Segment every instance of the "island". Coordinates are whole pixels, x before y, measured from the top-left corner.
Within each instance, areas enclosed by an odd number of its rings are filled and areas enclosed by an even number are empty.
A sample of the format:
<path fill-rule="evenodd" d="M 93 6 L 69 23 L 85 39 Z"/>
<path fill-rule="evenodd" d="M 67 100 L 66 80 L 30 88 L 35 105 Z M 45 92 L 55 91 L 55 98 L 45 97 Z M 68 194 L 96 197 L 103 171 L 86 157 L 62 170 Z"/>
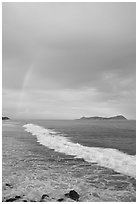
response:
<path fill-rule="evenodd" d="M 127 120 L 127 118 L 126 118 L 122 115 L 116 115 L 118 116 L 108 117 L 101 117 L 97 116 L 91 117 L 82 117 L 79 119 L 77 120 Z"/>
<path fill-rule="evenodd" d="M 4 116 L 2 116 L 2 120 L 9 120 L 11 118 Z"/>

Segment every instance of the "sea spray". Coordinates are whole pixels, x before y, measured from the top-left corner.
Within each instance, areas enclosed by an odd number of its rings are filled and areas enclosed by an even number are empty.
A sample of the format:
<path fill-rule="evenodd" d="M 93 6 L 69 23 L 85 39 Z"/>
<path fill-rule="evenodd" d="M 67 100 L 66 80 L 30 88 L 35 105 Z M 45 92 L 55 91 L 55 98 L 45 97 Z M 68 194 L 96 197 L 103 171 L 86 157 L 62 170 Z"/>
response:
<path fill-rule="evenodd" d="M 80 144 L 71 142 L 67 137 L 59 132 L 57 132 L 51 129 L 46 129 L 40 126 L 39 126 L 32 124 L 27 124 L 23 126 L 27 132 L 30 132 L 31 134 L 36 136 L 39 143 L 46 146 L 47 147 L 61 153 L 65 153 L 67 155 L 71 155 L 76 157 L 77 158 L 83 158 L 85 161 L 90 162 L 96 162 L 101 166 L 110 168 L 116 171 L 117 172 L 130 176 L 135 177 L 136 175 L 136 157 L 131 155 L 128 155 L 116 149 L 109 148 L 89 147 L 81 145 Z"/>

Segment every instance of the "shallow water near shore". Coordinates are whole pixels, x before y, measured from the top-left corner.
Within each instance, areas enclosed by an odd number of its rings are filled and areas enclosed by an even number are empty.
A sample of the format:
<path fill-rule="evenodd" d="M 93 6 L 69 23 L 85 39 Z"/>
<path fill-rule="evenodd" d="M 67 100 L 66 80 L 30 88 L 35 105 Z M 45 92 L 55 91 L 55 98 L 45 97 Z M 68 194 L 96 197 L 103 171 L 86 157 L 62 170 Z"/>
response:
<path fill-rule="evenodd" d="M 115 149 L 120 152 L 134 158 L 135 154 L 135 149 L 133 148 L 135 145 L 135 122 L 131 122 L 131 124 L 111 123 L 102 123 L 97 125 L 95 124 L 84 124 L 74 121 L 4 121 L 3 124 L 3 193 L 3 201 L 12 196 L 18 196 L 30 201 L 34 195 L 37 202 L 43 193 L 49 195 L 48 201 L 56 201 L 72 189 L 76 190 L 80 196 L 80 201 L 92 201 L 90 202 L 107 201 L 124 201 L 128 202 L 135 201 L 136 182 L 134 177 L 116 171 L 112 168 L 108 168 L 95 161 L 88 161 L 84 158 L 78 157 L 70 153 L 67 154 L 59 149 L 55 149 L 55 146 L 46 146 L 43 142 L 38 140 L 38 136 L 36 133 L 26 132 L 26 127 L 22 126 L 29 124 L 37 125 L 45 130 L 50 130 L 51 142 L 54 137 L 59 136 L 64 138 L 64 145 L 68 141 L 76 145 L 77 144 L 82 146 L 91 148 L 95 147 Z M 119 142 L 113 136 L 120 132 L 122 134 L 117 136 L 123 141 L 124 135 L 126 136 L 124 143 Z M 101 137 L 99 135 L 100 131 L 104 133 Z M 117 143 L 121 145 L 117 149 Z M 107 147 L 103 142 L 104 140 L 107 145 Z M 98 142 L 99 137 L 102 140 Z M 60 140 L 60 145 L 62 141 Z"/>

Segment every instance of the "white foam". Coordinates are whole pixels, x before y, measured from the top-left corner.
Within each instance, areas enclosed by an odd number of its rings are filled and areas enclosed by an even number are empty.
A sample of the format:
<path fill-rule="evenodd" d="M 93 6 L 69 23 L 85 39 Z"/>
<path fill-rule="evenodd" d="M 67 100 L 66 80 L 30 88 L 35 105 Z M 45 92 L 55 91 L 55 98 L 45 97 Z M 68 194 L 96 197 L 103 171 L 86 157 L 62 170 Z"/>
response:
<path fill-rule="evenodd" d="M 76 157 L 77 158 L 83 158 L 85 161 L 90 162 L 96 162 L 101 166 L 110 168 L 118 172 L 129 176 L 136 177 L 136 156 L 128 155 L 116 149 L 107 148 L 89 147 L 81 145 L 80 144 L 71 142 L 69 139 L 62 134 L 55 132 L 54 130 L 48 129 L 43 128 L 43 127 L 32 124 L 27 124 L 23 126 L 26 131 L 31 133 L 31 134 L 36 136 L 39 143 L 46 146 L 51 149 L 53 149 L 58 152 L 64 153 L 68 155 L 72 155 Z"/>

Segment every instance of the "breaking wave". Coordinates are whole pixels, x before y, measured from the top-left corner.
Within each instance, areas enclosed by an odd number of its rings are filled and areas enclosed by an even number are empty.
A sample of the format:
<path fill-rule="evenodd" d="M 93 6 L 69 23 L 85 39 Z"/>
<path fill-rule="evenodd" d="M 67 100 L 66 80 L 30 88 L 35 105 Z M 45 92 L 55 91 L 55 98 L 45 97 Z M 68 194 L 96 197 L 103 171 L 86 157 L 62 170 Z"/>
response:
<path fill-rule="evenodd" d="M 71 142 L 69 139 L 59 132 L 53 131 L 55 130 L 47 129 L 43 128 L 43 127 L 32 124 L 27 124 L 23 126 L 27 132 L 31 133 L 31 134 L 36 136 L 39 143 L 46 146 L 47 147 L 61 153 L 65 153 L 67 155 L 71 155 L 76 157 L 77 158 L 83 158 L 85 161 L 90 162 L 96 162 L 100 165 L 104 167 L 110 168 L 118 172 L 129 176 L 136 177 L 136 156 L 128 155 L 116 149 L 109 148 L 89 147 L 81 145 L 80 144 Z"/>

